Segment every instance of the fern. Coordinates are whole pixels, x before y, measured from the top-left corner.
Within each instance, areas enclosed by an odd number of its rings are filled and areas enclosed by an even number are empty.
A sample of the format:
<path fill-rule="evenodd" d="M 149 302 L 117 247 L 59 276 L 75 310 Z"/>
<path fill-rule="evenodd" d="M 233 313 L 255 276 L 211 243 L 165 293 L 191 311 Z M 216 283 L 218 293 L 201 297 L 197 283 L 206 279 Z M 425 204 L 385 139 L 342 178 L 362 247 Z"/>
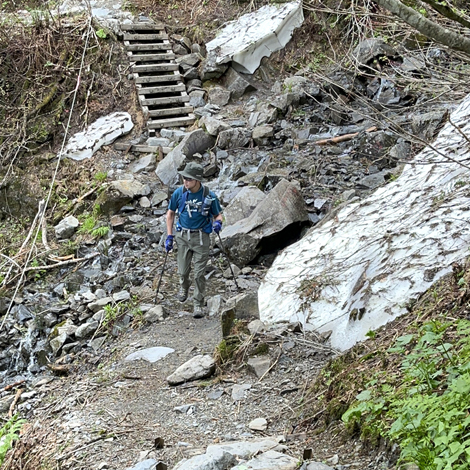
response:
<path fill-rule="evenodd" d="M 8 451 L 12 446 L 13 441 L 19 439 L 18 433 L 22 426 L 27 420 L 22 419 L 18 419 L 18 415 L 14 415 L 0 430 L 0 465 L 2 465 L 4 461 L 6 455 Z"/>

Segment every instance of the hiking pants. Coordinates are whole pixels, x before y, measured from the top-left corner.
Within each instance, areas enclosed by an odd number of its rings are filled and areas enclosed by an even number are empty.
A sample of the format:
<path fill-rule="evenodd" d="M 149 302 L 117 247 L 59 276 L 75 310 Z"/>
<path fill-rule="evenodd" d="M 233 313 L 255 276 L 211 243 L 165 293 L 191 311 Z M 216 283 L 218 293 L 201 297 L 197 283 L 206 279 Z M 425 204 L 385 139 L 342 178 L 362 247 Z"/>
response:
<path fill-rule="evenodd" d="M 191 284 L 189 279 L 191 268 L 191 262 L 194 261 L 194 281 L 195 289 L 193 298 L 194 306 L 204 307 L 204 299 L 206 283 L 205 274 L 206 266 L 209 258 L 210 240 L 210 235 L 206 233 L 197 231 L 191 232 L 184 230 L 181 232 L 176 232 L 177 254 L 178 273 L 180 277 L 180 285 L 186 292 Z"/>

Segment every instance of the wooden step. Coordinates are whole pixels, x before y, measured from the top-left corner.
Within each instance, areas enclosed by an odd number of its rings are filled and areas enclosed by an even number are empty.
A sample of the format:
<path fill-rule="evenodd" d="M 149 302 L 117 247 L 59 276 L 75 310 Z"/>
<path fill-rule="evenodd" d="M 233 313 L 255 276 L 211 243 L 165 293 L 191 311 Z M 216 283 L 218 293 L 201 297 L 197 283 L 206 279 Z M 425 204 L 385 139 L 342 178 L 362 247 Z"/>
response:
<path fill-rule="evenodd" d="M 164 119 L 156 121 L 148 121 L 147 125 L 148 129 L 159 129 L 165 127 L 169 127 L 188 126 L 194 123 L 196 119 L 195 115 L 191 114 L 189 116 L 180 118 L 172 118 Z"/>
<path fill-rule="evenodd" d="M 150 23 L 122 24 L 124 41 L 135 82 L 140 104 L 147 123 L 148 135 L 155 135 L 155 129 L 166 127 L 188 126 L 194 123 L 196 119 L 193 107 L 188 105 L 190 98 L 187 94 L 182 78 L 178 71 L 180 67 L 175 62 L 175 55 L 166 33 L 164 25 Z M 141 145 L 119 144 L 115 148 L 127 151 L 152 153 L 158 151 L 162 155 L 162 148 Z M 164 94 L 168 96 L 160 96 Z"/>
<path fill-rule="evenodd" d="M 136 84 L 160 83 L 175 82 L 182 81 L 182 77 L 180 74 L 166 75 L 143 77 L 141 77 L 136 74 L 134 80 Z"/>
<path fill-rule="evenodd" d="M 134 152 L 145 153 L 158 153 L 160 148 L 162 150 L 163 154 L 167 154 L 173 149 L 169 147 L 150 146 L 142 145 L 135 145 L 124 143 L 115 143 L 113 147 L 117 150 Z"/>
<path fill-rule="evenodd" d="M 177 84 L 179 85 L 159 86 L 142 88 L 138 89 L 138 94 L 140 95 L 151 94 L 174 93 L 186 91 L 186 87 L 183 83 Z"/>
<path fill-rule="evenodd" d="M 174 71 L 178 70 L 178 64 L 174 63 L 175 64 L 168 63 L 170 64 L 163 64 L 141 65 L 135 65 L 131 67 L 132 72 L 138 73 L 147 72 L 155 72 L 170 71 Z"/>
<path fill-rule="evenodd" d="M 154 61 L 167 61 L 174 60 L 176 56 L 173 52 L 169 53 L 159 54 L 135 54 L 132 52 L 128 52 L 128 55 L 131 61 L 141 62 Z"/>
<path fill-rule="evenodd" d="M 125 33 L 124 36 L 124 40 L 127 41 L 135 41 L 160 40 L 164 40 L 168 39 L 168 35 L 166 33 L 160 34 L 133 34 Z"/>
<path fill-rule="evenodd" d="M 193 112 L 193 107 L 191 106 L 186 106 L 182 107 L 168 108 L 163 109 L 149 110 L 147 114 L 150 117 L 157 117 L 177 115 L 188 114 Z"/>
<path fill-rule="evenodd" d="M 160 23 L 134 23 L 132 24 L 121 24 L 120 27 L 122 31 L 147 31 L 160 30 L 164 32 L 165 28 L 164 24 Z"/>
<path fill-rule="evenodd" d="M 145 44 L 126 44 L 125 46 L 127 51 L 154 51 L 167 50 L 171 51 L 171 45 L 168 41 L 168 43 Z"/>
<path fill-rule="evenodd" d="M 146 99 L 139 96 L 140 100 L 142 106 L 161 105 L 180 103 L 184 103 L 189 101 L 190 97 L 188 95 L 184 95 L 182 96 L 166 97 L 158 98 L 154 98 Z"/>

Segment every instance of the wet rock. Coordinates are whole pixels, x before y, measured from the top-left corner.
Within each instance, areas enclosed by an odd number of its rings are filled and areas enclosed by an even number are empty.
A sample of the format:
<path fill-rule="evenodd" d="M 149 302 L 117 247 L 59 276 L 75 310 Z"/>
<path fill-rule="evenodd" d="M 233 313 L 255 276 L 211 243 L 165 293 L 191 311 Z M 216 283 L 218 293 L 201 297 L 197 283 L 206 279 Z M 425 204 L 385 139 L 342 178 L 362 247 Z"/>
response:
<path fill-rule="evenodd" d="M 56 327 L 54 332 L 55 336 L 50 340 L 50 346 L 54 354 L 57 354 L 67 340 L 71 338 L 75 333 L 78 327 L 72 323 L 74 322 L 68 320 L 62 325 Z"/>
<path fill-rule="evenodd" d="M 166 379 L 170 385 L 176 385 L 187 382 L 204 378 L 209 377 L 215 372 L 215 361 L 211 356 L 205 355 L 198 355 L 193 358 L 181 366 L 172 374 Z"/>
<path fill-rule="evenodd" d="M 23 305 L 13 306 L 12 313 L 13 313 L 15 318 L 18 322 L 22 324 L 34 318 L 33 314 Z"/>
<path fill-rule="evenodd" d="M 73 216 L 67 216 L 58 223 L 54 228 L 57 239 L 68 239 L 74 235 L 75 231 L 79 225 L 79 221 Z"/>

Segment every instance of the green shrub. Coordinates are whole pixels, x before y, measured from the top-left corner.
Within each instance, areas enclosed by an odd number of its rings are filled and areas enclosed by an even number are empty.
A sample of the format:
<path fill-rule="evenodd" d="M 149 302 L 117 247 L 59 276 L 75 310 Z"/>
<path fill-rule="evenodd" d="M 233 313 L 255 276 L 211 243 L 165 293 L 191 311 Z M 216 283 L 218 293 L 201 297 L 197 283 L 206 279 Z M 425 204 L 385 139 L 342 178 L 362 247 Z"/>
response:
<path fill-rule="evenodd" d="M 27 420 L 19 419 L 17 415 L 14 415 L 0 430 L 0 465 L 2 465 L 4 461 L 6 454 L 11 447 L 13 442 L 19 438 L 18 433 L 22 426 Z"/>
<path fill-rule="evenodd" d="M 388 372 L 377 373 L 364 390 L 356 397 L 356 401 L 346 412 L 342 418 L 350 430 L 360 429 L 363 438 L 374 439 L 381 437 L 398 444 L 401 450 L 399 462 L 416 464 L 420 470 L 465 470 L 470 468 L 470 320 L 461 319 L 450 322 L 433 321 L 423 324 L 416 333 L 403 335 L 397 339 L 393 347 L 388 350 L 388 355 L 401 355 L 400 368 L 395 375 Z"/>

